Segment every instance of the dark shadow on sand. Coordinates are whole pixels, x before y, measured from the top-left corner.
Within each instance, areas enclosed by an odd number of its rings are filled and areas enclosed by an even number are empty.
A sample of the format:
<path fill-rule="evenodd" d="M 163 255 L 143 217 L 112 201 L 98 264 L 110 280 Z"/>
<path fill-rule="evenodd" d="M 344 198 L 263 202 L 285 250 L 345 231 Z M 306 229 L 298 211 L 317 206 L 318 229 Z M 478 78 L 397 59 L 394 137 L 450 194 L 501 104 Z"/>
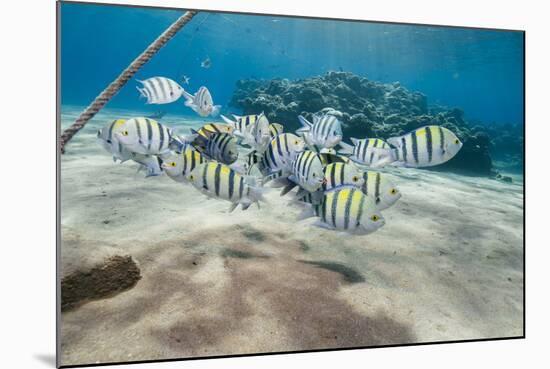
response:
<path fill-rule="evenodd" d="M 299 260 L 299 262 L 312 265 L 341 274 L 346 282 L 353 283 L 358 283 L 365 282 L 365 278 L 358 272 L 352 268 L 342 264 L 334 262 L 326 261 L 315 261 Z"/>

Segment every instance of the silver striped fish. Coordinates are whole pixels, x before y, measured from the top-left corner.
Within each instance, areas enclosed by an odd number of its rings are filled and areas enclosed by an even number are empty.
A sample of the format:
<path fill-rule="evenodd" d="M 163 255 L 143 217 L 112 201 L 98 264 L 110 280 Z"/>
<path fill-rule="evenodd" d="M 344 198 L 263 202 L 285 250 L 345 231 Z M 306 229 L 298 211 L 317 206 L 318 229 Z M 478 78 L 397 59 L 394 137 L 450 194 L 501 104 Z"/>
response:
<path fill-rule="evenodd" d="M 320 153 L 318 155 L 324 167 L 332 163 L 339 163 L 350 164 L 351 160 L 347 157 L 339 155 L 337 155 L 334 149 L 329 149 L 332 151 Z"/>
<path fill-rule="evenodd" d="M 353 145 L 350 145 L 344 142 L 340 142 L 340 146 L 343 148 L 338 152 L 341 154 L 349 155 L 349 159 L 357 163 L 369 166 L 377 160 L 378 158 L 374 149 L 378 148 L 385 149 L 389 149 L 390 145 L 381 139 L 375 138 L 369 138 L 363 139 L 351 138 Z"/>
<path fill-rule="evenodd" d="M 115 134 L 116 137 L 126 149 L 132 152 L 147 155 L 158 155 L 168 153 L 170 146 L 173 141 L 171 129 L 154 120 L 149 118 L 140 117 L 127 120 L 118 130 Z"/>
<path fill-rule="evenodd" d="M 365 181 L 362 173 L 355 165 L 338 162 L 339 163 L 331 163 L 324 168 L 324 180 L 320 189 L 312 193 L 301 188 L 296 195 L 297 200 L 315 205 L 320 203 L 323 197 L 323 193 L 334 189 L 346 186 L 354 187 L 359 189 L 363 186 Z"/>
<path fill-rule="evenodd" d="M 371 171 L 364 171 L 362 175 L 364 180 L 364 182 L 360 188 L 363 193 L 374 198 L 377 209 L 383 210 L 388 208 L 397 202 L 401 197 L 401 194 L 392 181 L 389 180 L 386 175 L 379 172 Z"/>
<path fill-rule="evenodd" d="M 260 172 L 264 177 L 264 183 L 272 179 L 278 178 L 287 175 L 289 175 L 292 169 L 292 163 L 298 154 L 304 150 L 305 144 L 301 138 L 291 133 L 283 133 L 272 139 L 266 150 L 262 153 L 257 155 L 257 166 Z"/>
<path fill-rule="evenodd" d="M 284 126 L 278 123 L 270 123 L 269 126 L 270 137 L 273 138 L 284 132 Z"/>
<path fill-rule="evenodd" d="M 381 167 L 390 164 L 395 166 L 414 167 L 430 167 L 444 163 L 451 159 L 459 152 L 463 145 L 456 135 L 448 129 L 440 126 L 433 125 L 419 128 L 409 133 L 402 136 L 389 138 L 387 142 L 396 148 L 384 149 L 374 149 L 379 158 L 370 166 L 375 167 Z"/>
<path fill-rule="evenodd" d="M 207 162 L 207 159 L 197 151 L 193 149 L 189 144 L 182 151 L 181 153 L 172 153 L 164 157 L 162 167 L 168 176 L 172 179 L 178 182 L 185 182 L 190 172 L 198 165 Z"/>
<path fill-rule="evenodd" d="M 314 145 L 321 148 L 331 148 L 338 144 L 343 139 L 341 123 L 337 117 L 331 114 L 327 114 L 319 115 L 317 114 L 313 116 L 313 124 L 300 115 L 298 117 L 303 127 L 295 131 L 299 134 L 303 134 L 305 140 L 308 145 Z"/>
<path fill-rule="evenodd" d="M 323 198 L 320 204 L 312 206 L 308 206 L 304 212 L 299 216 L 299 220 L 314 216 L 319 218 L 313 225 L 328 229 L 342 231 L 357 235 L 364 235 L 374 232 L 385 224 L 385 220 L 377 208 L 372 198 L 362 193 L 359 189 L 352 187 L 345 187 L 332 190 L 324 193 Z"/>
<path fill-rule="evenodd" d="M 204 132 L 208 137 L 198 135 L 192 144 L 194 148 L 207 157 L 225 164 L 232 164 L 238 159 L 238 151 L 236 139 L 232 135 L 224 133 L 220 133 Z M 192 130 L 193 134 L 198 132 Z"/>
<path fill-rule="evenodd" d="M 252 204 L 257 203 L 259 207 L 259 201 L 265 201 L 262 194 L 262 189 L 257 187 L 253 183 L 248 183 L 252 179 L 244 177 L 228 166 L 217 162 L 209 162 L 198 165 L 189 175 L 188 179 L 193 185 L 196 188 L 209 197 L 223 199 L 231 202 L 232 204 L 229 210 L 231 213 L 240 203 L 244 211 Z"/>
<path fill-rule="evenodd" d="M 322 163 L 316 153 L 307 150 L 298 154 L 292 165 L 292 174 L 287 178 L 292 182 L 309 192 L 313 192 L 320 188 L 324 180 L 324 175 Z M 292 187 L 287 186 L 280 195 L 283 195 L 289 191 Z"/>
<path fill-rule="evenodd" d="M 138 172 L 145 169 L 146 173 L 146 178 L 152 176 L 158 176 L 163 173 L 162 164 L 163 162 L 160 156 L 154 155 L 145 155 L 136 153 L 132 153 L 132 160 L 141 165 L 139 166 Z"/>
<path fill-rule="evenodd" d="M 184 94 L 184 90 L 178 83 L 171 79 L 164 77 L 154 77 L 144 80 L 136 80 L 143 85 L 141 88 L 137 86 L 136 87 L 139 92 L 141 97 L 146 97 L 146 104 L 164 104 L 171 103 L 179 99 Z"/>
<path fill-rule="evenodd" d="M 208 138 L 208 132 L 213 133 L 220 133 L 233 134 L 233 127 L 227 124 L 219 123 L 208 123 L 204 125 L 196 132 L 200 135 L 204 137 Z"/>
<path fill-rule="evenodd" d="M 106 126 L 98 130 L 97 137 L 103 148 L 108 152 L 113 155 L 113 161 L 120 160 L 122 163 L 132 158 L 132 153 L 123 146 L 116 136 L 116 132 L 117 133 L 121 132 L 121 128 L 124 127 L 126 120 L 122 119 L 116 119 L 111 122 Z"/>
<path fill-rule="evenodd" d="M 197 92 L 193 95 L 190 94 L 184 91 L 183 93 L 186 99 L 185 106 L 189 107 L 198 114 L 202 117 L 213 116 L 217 116 L 221 107 L 220 105 L 214 105 L 212 97 L 210 92 L 205 86 L 201 86 Z"/>

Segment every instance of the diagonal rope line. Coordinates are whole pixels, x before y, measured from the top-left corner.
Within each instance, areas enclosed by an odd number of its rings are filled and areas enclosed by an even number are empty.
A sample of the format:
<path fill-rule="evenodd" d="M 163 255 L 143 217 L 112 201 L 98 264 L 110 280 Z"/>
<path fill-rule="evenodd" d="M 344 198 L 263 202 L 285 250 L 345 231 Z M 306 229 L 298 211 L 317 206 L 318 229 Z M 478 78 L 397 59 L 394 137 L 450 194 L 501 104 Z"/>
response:
<path fill-rule="evenodd" d="M 148 46 L 144 52 L 140 55 L 103 91 L 96 98 L 80 115 L 72 125 L 64 130 L 60 138 L 60 148 L 62 155 L 65 151 L 65 146 L 68 142 L 77 132 L 83 128 L 88 121 L 96 115 L 113 96 L 117 94 L 120 89 L 131 79 L 140 68 L 146 63 L 182 28 L 199 12 L 195 11 L 187 11 L 171 25 L 153 42 Z"/>

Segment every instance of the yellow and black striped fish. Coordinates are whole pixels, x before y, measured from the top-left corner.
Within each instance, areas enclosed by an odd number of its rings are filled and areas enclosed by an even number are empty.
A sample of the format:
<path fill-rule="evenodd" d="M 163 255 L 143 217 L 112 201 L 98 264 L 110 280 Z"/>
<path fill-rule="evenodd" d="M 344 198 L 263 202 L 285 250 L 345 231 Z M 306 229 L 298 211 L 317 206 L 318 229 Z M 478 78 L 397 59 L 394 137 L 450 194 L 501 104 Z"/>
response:
<path fill-rule="evenodd" d="M 162 167 L 168 176 L 174 180 L 180 182 L 185 181 L 190 172 L 198 165 L 204 163 L 208 160 L 188 144 L 181 153 L 172 153 L 163 157 Z"/>
<path fill-rule="evenodd" d="M 305 150 L 297 155 L 296 159 L 292 162 L 292 174 L 287 178 L 292 182 L 309 192 L 313 192 L 320 188 L 324 180 L 323 166 L 317 154 L 309 150 Z M 292 188 L 284 188 L 282 196 Z"/>
<path fill-rule="evenodd" d="M 243 176 L 239 174 L 228 166 L 217 162 L 209 162 L 198 165 L 188 176 L 188 180 L 192 183 L 194 187 L 210 197 L 222 199 L 232 202 L 231 211 L 240 203 L 244 211 L 253 203 L 258 203 L 258 201 L 263 201 L 262 190 L 248 183 Z"/>
<path fill-rule="evenodd" d="M 397 166 L 412 167 L 429 167 L 441 164 L 453 158 L 459 151 L 462 147 L 462 143 L 453 132 L 444 127 L 432 125 L 419 128 L 409 133 L 402 136 L 389 138 L 387 142 L 396 148 L 392 149 L 376 149 L 378 158 L 372 166 L 379 167 L 390 164 Z"/>
<path fill-rule="evenodd" d="M 400 199 L 401 195 L 400 191 L 395 186 L 387 177 L 387 175 L 379 172 L 371 171 L 364 171 L 362 175 L 364 179 L 364 182 L 360 188 L 364 194 L 373 197 L 376 205 L 379 210 L 387 209 Z"/>
<path fill-rule="evenodd" d="M 191 130 L 197 136 L 191 145 L 198 151 L 207 157 L 225 164 L 232 164 L 238 159 L 238 151 L 236 139 L 232 135 L 224 133 L 215 133 L 208 131 L 204 131 L 205 137 L 197 133 L 197 131 Z"/>
<path fill-rule="evenodd" d="M 115 135 L 117 138 L 127 150 L 132 152 L 147 155 L 156 155 L 168 153 L 170 145 L 173 141 L 171 129 L 152 119 L 143 117 L 129 119 L 123 124 Z"/>
<path fill-rule="evenodd" d="M 233 134 L 233 128 L 231 125 L 222 123 L 207 123 L 197 130 L 197 133 L 202 136 L 206 138 L 210 137 L 209 136 L 209 133 L 218 133 Z"/>
<path fill-rule="evenodd" d="M 353 164 L 333 163 L 326 166 L 324 170 L 324 180 L 322 186 L 322 190 L 325 191 L 338 187 L 347 186 L 361 187 L 364 183 L 362 172 Z"/>
<path fill-rule="evenodd" d="M 318 155 L 324 167 L 325 167 L 330 164 L 335 163 L 339 163 L 350 164 L 351 160 L 347 157 L 339 155 L 335 153 L 329 152 L 322 152 L 324 153 L 319 153 Z"/>
<path fill-rule="evenodd" d="M 233 115 L 234 121 L 222 115 L 221 116 L 224 121 L 235 129 L 243 134 L 249 132 L 252 127 L 256 122 L 256 121 L 265 116 L 262 114 L 251 115 L 241 116 Z"/>
<path fill-rule="evenodd" d="M 377 148 L 384 149 L 389 149 L 390 145 L 383 140 L 382 139 L 374 138 L 361 139 L 351 138 L 352 143 L 353 141 L 353 146 L 348 144 L 344 142 L 340 142 L 340 146 L 343 148 L 338 153 L 348 155 L 351 160 L 360 164 L 370 166 L 378 158 L 375 154 Z"/>
<path fill-rule="evenodd" d="M 283 133 L 284 129 L 284 126 L 278 123 L 270 123 L 269 126 L 269 130 L 271 138 L 273 138 Z"/>
<path fill-rule="evenodd" d="M 112 121 L 106 126 L 98 130 L 97 137 L 100 142 L 105 150 L 113 155 L 113 160 L 116 161 L 117 159 L 123 162 L 128 160 L 132 158 L 132 153 L 123 146 L 116 136 L 116 133 L 120 133 L 122 127 L 124 127 L 125 119 L 117 119 Z"/>
<path fill-rule="evenodd" d="M 384 225 L 385 221 L 378 209 L 376 207 L 372 198 L 362 193 L 360 189 L 349 187 L 344 187 L 339 189 L 326 192 L 320 204 L 307 209 L 299 218 L 306 218 L 312 216 L 316 216 L 319 218 L 315 225 L 324 228 L 343 231 L 359 235 L 369 234 L 375 231 Z"/>
<path fill-rule="evenodd" d="M 267 148 L 257 159 L 257 165 L 260 172 L 264 177 L 264 182 L 289 174 L 291 170 L 293 161 L 298 154 L 304 150 L 305 144 L 303 140 L 294 134 L 288 133 L 283 133 L 273 138 Z"/>

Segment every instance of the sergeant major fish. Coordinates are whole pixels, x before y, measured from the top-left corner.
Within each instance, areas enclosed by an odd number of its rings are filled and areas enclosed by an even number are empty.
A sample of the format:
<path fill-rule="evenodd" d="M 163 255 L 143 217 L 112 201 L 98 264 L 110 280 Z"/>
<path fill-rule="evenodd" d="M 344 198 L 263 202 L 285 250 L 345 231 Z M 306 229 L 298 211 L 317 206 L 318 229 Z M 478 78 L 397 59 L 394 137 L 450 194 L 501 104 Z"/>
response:
<path fill-rule="evenodd" d="M 207 137 L 200 135 L 198 135 L 192 144 L 194 148 L 209 158 L 225 164 L 232 164 L 238 159 L 238 150 L 236 140 L 234 137 L 229 134 L 223 133 L 214 133 L 206 131 Z M 193 134 L 198 132 L 192 130 Z"/>
<path fill-rule="evenodd" d="M 168 176 L 172 179 L 178 182 L 185 182 L 191 171 L 197 166 L 208 161 L 207 159 L 197 151 L 193 149 L 189 144 L 182 151 L 181 153 L 172 153 L 164 157 L 162 167 Z"/>
<path fill-rule="evenodd" d="M 233 134 L 238 137 L 240 136 L 242 139 L 242 143 L 248 145 L 258 152 L 264 152 L 271 139 L 269 121 L 262 112 L 256 120 L 256 122 L 245 132 L 241 132 L 237 130 L 234 130 Z"/>
<path fill-rule="evenodd" d="M 304 141 L 299 137 L 290 133 L 283 133 L 272 139 L 264 153 L 256 154 L 257 160 L 257 166 L 260 172 L 264 177 L 263 183 L 269 182 L 269 180 L 285 176 L 290 174 L 292 169 L 292 163 L 298 154 L 304 151 L 305 145 Z"/>
<path fill-rule="evenodd" d="M 363 186 L 365 181 L 362 173 L 355 165 L 338 162 L 336 163 L 331 163 L 324 168 L 324 180 L 320 189 L 313 193 L 309 202 L 313 204 L 318 204 L 321 200 L 324 192 L 332 190 L 336 188 L 347 186 L 355 187 L 359 189 Z M 296 196 L 297 199 L 301 199 L 311 193 L 301 189 Z"/>
<path fill-rule="evenodd" d="M 343 148 L 338 152 L 341 154 L 349 155 L 349 159 L 357 163 L 369 166 L 373 164 L 378 157 L 376 154 L 376 148 L 387 149 L 391 147 L 383 140 L 376 138 L 370 138 L 363 139 L 351 138 L 353 146 L 341 141 L 339 145 Z"/>
<path fill-rule="evenodd" d="M 302 116 L 298 116 L 299 119 L 303 126 L 303 127 L 295 131 L 299 134 L 303 134 L 305 140 L 308 145 L 314 145 L 323 148 L 331 148 L 341 142 L 343 136 L 342 133 L 341 123 L 336 116 L 329 114 L 325 114 L 321 115 L 317 114 L 313 116 L 313 123 L 311 123 Z"/>
<path fill-rule="evenodd" d="M 246 134 L 251 134 L 254 126 L 258 123 L 263 127 L 267 124 L 269 131 L 269 122 L 267 118 L 263 113 L 259 114 L 241 116 L 233 115 L 234 121 L 222 115 L 221 117 L 227 124 L 231 125 L 234 129 L 234 133 L 238 138 L 243 139 Z"/>
<path fill-rule="evenodd" d="M 163 162 L 160 156 L 154 155 L 145 155 L 136 153 L 132 153 L 132 160 L 141 165 L 137 171 L 144 170 L 146 171 L 146 178 L 152 176 L 158 176 L 163 173 L 162 164 Z"/>
<path fill-rule="evenodd" d="M 387 142 L 396 148 L 374 149 L 379 158 L 370 166 L 375 167 L 381 167 L 390 164 L 395 166 L 414 167 L 430 167 L 444 163 L 451 159 L 459 152 L 463 145 L 454 133 L 446 128 L 439 126 L 433 125 L 419 128 L 409 133 L 402 136 L 389 138 Z"/>
<path fill-rule="evenodd" d="M 271 138 L 273 138 L 283 133 L 284 129 L 284 126 L 278 123 L 270 123 L 269 126 L 269 130 Z"/>
<path fill-rule="evenodd" d="M 136 80 L 143 85 L 140 87 L 136 87 L 142 97 L 147 99 L 146 104 L 164 104 L 171 103 L 179 99 L 184 94 L 184 90 L 178 83 L 171 79 L 164 77 L 154 77 L 144 80 Z"/>
<path fill-rule="evenodd" d="M 228 166 L 220 163 L 213 162 L 209 162 L 198 165 L 189 175 L 188 178 L 195 188 L 196 188 L 206 195 L 210 197 L 223 199 L 231 202 L 232 204 L 229 210 L 231 213 L 240 203 L 244 211 L 252 204 L 257 203 L 259 207 L 259 201 L 264 201 L 261 188 L 256 187 L 254 181 L 249 177 L 244 177 Z"/>
<path fill-rule="evenodd" d="M 228 124 L 218 123 L 208 123 L 204 125 L 197 131 L 198 135 L 208 138 L 209 133 L 220 133 L 233 134 L 233 128 L 232 126 Z"/>
<path fill-rule="evenodd" d="M 320 188 L 324 180 L 324 175 L 322 163 L 316 153 L 306 150 L 299 154 L 293 162 L 291 174 L 288 178 L 290 182 L 281 193 L 281 197 L 285 194 L 297 185 L 298 185 L 306 191 L 313 192 Z"/>
<path fill-rule="evenodd" d="M 97 137 L 103 148 L 108 152 L 113 155 L 113 159 L 116 163 L 117 160 L 124 162 L 132 158 L 132 153 L 123 146 L 116 136 L 116 133 L 120 132 L 122 126 L 123 127 L 126 120 L 122 119 L 116 119 L 111 122 L 103 128 L 99 129 L 97 133 Z"/>
<path fill-rule="evenodd" d="M 401 194 L 392 181 L 388 180 L 387 175 L 379 172 L 371 171 L 364 171 L 362 174 L 364 182 L 360 188 L 362 192 L 366 195 L 373 197 L 376 205 L 379 210 L 383 210 L 388 208 L 391 206 L 401 198 Z"/>
<path fill-rule="evenodd" d="M 299 216 L 299 220 L 314 216 L 319 218 L 313 225 L 323 228 L 342 231 L 357 235 L 365 235 L 374 232 L 385 224 L 385 220 L 375 205 L 374 200 L 370 197 L 362 193 L 359 189 L 351 187 L 344 187 L 329 191 L 324 193 L 322 200 L 319 204 L 307 207 L 303 213 Z"/>
<path fill-rule="evenodd" d="M 173 143 L 172 130 L 152 119 L 140 117 L 127 120 L 117 131 L 115 135 L 117 139 L 128 151 L 146 155 L 156 155 L 168 153 L 171 143 Z"/>
<path fill-rule="evenodd" d="M 193 95 L 190 94 L 184 91 L 183 93 L 186 99 L 185 106 L 189 107 L 198 114 L 202 117 L 213 116 L 217 116 L 221 107 L 220 105 L 214 105 L 213 100 L 211 94 L 207 88 L 202 85 L 197 92 Z"/>

